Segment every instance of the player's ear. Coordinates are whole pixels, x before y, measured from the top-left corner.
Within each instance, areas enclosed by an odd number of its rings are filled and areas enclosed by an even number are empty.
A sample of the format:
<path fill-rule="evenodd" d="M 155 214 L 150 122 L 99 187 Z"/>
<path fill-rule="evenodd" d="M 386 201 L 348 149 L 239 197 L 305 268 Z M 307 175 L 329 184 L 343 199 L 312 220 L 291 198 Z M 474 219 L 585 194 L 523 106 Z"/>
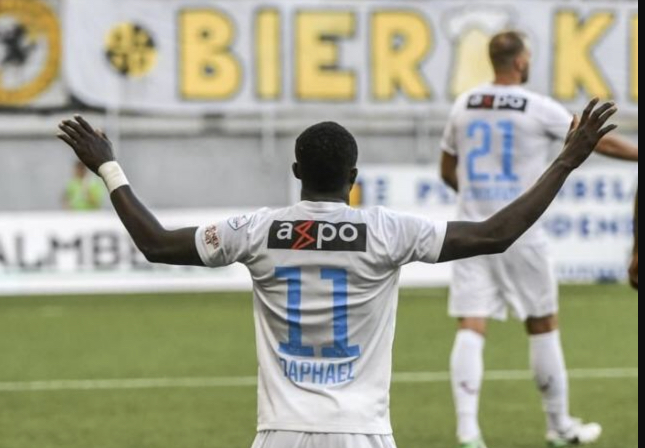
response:
<path fill-rule="evenodd" d="M 522 55 L 518 55 L 514 60 L 514 66 L 515 70 L 520 72 L 523 71 L 524 67 L 524 61 Z"/>
<path fill-rule="evenodd" d="M 355 184 L 359 173 L 357 168 L 353 168 L 350 172 L 350 184 L 353 186 Z"/>
<path fill-rule="evenodd" d="M 295 162 L 294 164 L 293 162 L 292 169 L 293 173 L 296 179 L 301 180 L 303 180 L 302 179 L 299 166 L 297 162 Z"/>
<path fill-rule="evenodd" d="M 525 71 L 530 60 L 529 54 L 525 52 L 521 54 L 515 58 L 515 67 L 517 71 L 523 72 Z"/>

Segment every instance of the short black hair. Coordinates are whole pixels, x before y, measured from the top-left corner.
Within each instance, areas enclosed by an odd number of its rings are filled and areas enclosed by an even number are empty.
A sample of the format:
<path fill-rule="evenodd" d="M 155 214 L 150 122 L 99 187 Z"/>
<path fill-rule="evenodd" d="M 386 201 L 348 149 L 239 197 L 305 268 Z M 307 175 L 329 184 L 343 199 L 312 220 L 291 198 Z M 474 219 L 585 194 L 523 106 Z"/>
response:
<path fill-rule="evenodd" d="M 510 68 L 517 57 L 528 48 L 526 42 L 527 37 L 524 33 L 516 31 L 508 31 L 495 35 L 492 39 L 489 46 L 489 52 L 491 61 L 496 71 L 503 70 Z"/>
<path fill-rule="evenodd" d="M 342 126 L 333 122 L 323 122 L 310 127 L 301 134 L 296 142 L 296 159 L 299 165 L 301 178 L 304 187 L 315 192 L 326 193 L 341 191 L 348 183 L 351 171 L 356 167 L 358 156 L 358 145 L 352 134 Z"/>

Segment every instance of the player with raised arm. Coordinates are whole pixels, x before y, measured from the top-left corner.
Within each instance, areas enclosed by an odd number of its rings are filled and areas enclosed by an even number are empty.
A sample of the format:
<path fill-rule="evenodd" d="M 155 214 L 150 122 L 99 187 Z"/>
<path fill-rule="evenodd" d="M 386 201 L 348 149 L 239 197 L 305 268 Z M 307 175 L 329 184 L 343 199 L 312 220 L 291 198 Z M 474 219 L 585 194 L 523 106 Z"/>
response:
<path fill-rule="evenodd" d="M 239 262 L 248 266 L 253 282 L 259 380 L 258 392 L 259 422 L 254 448 L 395 448 L 389 413 L 389 393 L 400 266 L 417 261 L 435 263 L 479 255 L 504 252 L 537 221 L 550 204 L 571 172 L 586 160 L 600 139 L 616 127 L 604 125 L 617 110 L 612 103 L 596 108 L 597 100 L 587 108 L 577 129 L 572 129 L 566 149 L 530 191 L 493 217 L 482 222 L 440 222 L 394 213 L 381 208 L 357 210 L 348 207 L 349 192 L 357 176 L 357 144 L 350 132 L 335 123 L 321 123 L 306 130 L 297 140 L 294 173 L 302 182 L 302 202 L 290 207 L 274 210 L 263 209 L 254 214 L 199 227 L 167 231 L 134 194 L 119 164 L 115 161 L 110 140 L 80 117 L 62 123 L 59 137 L 74 149 L 80 160 L 105 180 L 117 213 L 139 249 L 152 263 L 217 267 Z"/>
<path fill-rule="evenodd" d="M 557 321 L 558 303 L 557 283 L 548 252 L 546 234 L 537 225 L 525 235 L 506 253 L 500 256 L 480 257 L 455 263 L 450 294 L 450 315 L 460 320 L 451 360 L 451 374 L 458 422 L 457 431 L 460 444 L 465 448 L 484 448 L 478 417 L 480 393 L 484 371 L 483 353 L 488 318 L 506 320 L 509 307 L 520 320 L 525 321 L 530 340 L 531 363 L 548 418 L 547 439 L 552 448 L 593 442 L 600 437 L 602 430 L 598 424 L 584 424 L 569 415 L 568 380 Z M 494 83 L 478 87 L 460 97 L 452 110 L 442 143 L 442 177 L 459 195 L 459 219 L 482 220 L 494 215 L 529 189 L 547 165 L 550 146 L 553 140 L 565 140 L 572 115 L 562 106 L 549 98 L 530 91 L 521 86 L 529 80 L 531 53 L 524 36 L 516 32 L 505 32 L 494 37 L 490 44 L 490 56 L 496 75 Z M 626 141 L 612 135 L 600 139 L 597 152 L 620 159 L 638 160 L 638 148 Z"/>

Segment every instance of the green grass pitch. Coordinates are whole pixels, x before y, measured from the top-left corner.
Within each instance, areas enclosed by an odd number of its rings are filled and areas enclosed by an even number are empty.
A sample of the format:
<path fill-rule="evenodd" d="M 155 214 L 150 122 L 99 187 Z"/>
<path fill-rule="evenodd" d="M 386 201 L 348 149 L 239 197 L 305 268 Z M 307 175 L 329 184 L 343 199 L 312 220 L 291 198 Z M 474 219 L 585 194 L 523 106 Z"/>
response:
<path fill-rule="evenodd" d="M 0 448 L 250 448 L 255 432 L 255 390 L 253 386 L 139 388 L 30 391 L 17 391 L 25 382 L 63 380 L 174 378 L 229 378 L 253 376 L 256 370 L 250 294 L 193 294 L 187 295 L 38 298 L 0 298 Z M 598 374 L 599 378 L 572 378 L 572 413 L 603 423 L 606 435 L 596 448 L 636 448 L 638 444 L 638 378 L 634 373 L 624 378 L 607 378 L 602 369 L 633 371 L 638 368 L 638 306 L 636 294 L 623 286 L 565 286 L 562 288 L 563 335 L 570 368 Z M 395 372 L 446 372 L 454 334 L 454 323 L 446 315 L 446 290 L 403 290 L 400 305 L 395 356 Z M 399 448 L 454 448 L 454 420 L 449 384 L 445 381 L 411 383 L 397 381 L 392 390 L 392 413 Z M 482 422 L 490 448 L 543 448 L 543 424 L 539 396 L 530 380 L 487 381 L 483 393 Z M 527 343 L 519 323 L 493 324 L 486 353 L 487 369 L 494 371 L 526 371 L 528 366 Z"/>

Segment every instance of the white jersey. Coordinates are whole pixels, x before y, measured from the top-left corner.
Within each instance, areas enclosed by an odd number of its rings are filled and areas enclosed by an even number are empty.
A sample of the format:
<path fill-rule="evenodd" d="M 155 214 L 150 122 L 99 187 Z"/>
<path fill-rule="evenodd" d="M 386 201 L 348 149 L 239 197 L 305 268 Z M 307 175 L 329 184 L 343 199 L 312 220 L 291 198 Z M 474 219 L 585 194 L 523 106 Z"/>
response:
<path fill-rule="evenodd" d="M 519 86 L 486 85 L 468 92 L 458 99 L 451 113 L 441 146 L 443 152 L 459 157 L 458 176 L 460 190 L 459 199 L 459 218 L 463 220 L 479 221 L 489 218 L 529 189 L 546 170 L 551 141 L 565 139 L 573 117 L 564 107 L 548 97 L 537 94 Z M 538 224 L 520 240 L 527 243 L 545 240 L 543 229 Z"/>
<path fill-rule="evenodd" d="M 259 370 L 259 431 L 290 431 L 310 433 L 334 433 L 388 435 L 392 433 L 389 415 L 389 392 L 400 266 L 417 261 L 434 263 L 438 260 L 445 238 L 447 224 L 395 213 L 379 208 L 356 210 L 343 204 L 302 202 L 294 206 L 273 211 L 265 209 L 254 214 L 200 228 L 196 236 L 196 244 L 203 262 L 211 268 L 239 262 L 248 266 L 254 285 L 254 308 Z"/>

